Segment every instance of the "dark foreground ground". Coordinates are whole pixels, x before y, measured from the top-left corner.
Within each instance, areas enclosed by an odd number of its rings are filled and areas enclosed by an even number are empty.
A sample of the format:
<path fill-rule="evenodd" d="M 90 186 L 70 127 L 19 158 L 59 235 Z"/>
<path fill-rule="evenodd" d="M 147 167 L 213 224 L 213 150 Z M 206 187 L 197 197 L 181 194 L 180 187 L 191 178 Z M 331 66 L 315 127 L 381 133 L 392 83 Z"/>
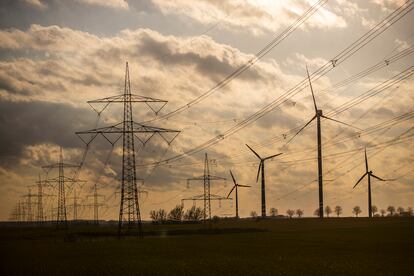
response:
<path fill-rule="evenodd" d="M 145 238 L 126 237 L 122 239 L 116 238 L 116 229 L 111 227 L 75 226 L 66 231 L 50 228 L 0 227 L 0 275 L 14 275 L 18 274 L 33 275 L 86 275 L 280 275 L 414 275 L 414 218 L 376 218 L 371 220 L 364 218 L 345 218 L 320 220 L 316 219 L 288 219 L 257 221 L 222 221 L 213 224 L 210 230 L 204 229 L 202 225 L 145 225 L 144 230 L 148 233 Z"/>

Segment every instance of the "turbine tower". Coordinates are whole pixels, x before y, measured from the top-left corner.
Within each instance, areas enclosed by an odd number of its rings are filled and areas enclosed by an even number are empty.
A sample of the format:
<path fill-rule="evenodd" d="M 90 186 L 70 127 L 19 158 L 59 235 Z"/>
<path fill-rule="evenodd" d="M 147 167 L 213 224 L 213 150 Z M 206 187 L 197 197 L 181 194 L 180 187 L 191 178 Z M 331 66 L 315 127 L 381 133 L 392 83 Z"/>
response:
<path fill-rule="evenodd" d="M 239 218 L 238 207 L 238 187 L 250 187 L 252 186 L 245 185 L 241 185 L 237 183 L 233 174 L 231 170 L 230 171 L 230 172 L 234 185 L 227 196 L 228 199 L 229 197 L 233 191 L 234 190 L 235 190 L 236 206 L 236 216 L 237 220 Z"/>
<path fill-rule="evenodd" d="M 265 185 L 265 161 L 278 156 L 282 154 L 283 153 L 280 153 L 266 157 L 263 158 L 255 151 L 248 145 L 246 144 L 247 147 L 258 157 L 260 161 L 257 174 L 256 182 L 258 182 L 259 176 L 261 171 L 261 215 L 264 219 L 266 216 L 266 204 Z"/>
<path fill-rule="evenodd" d="M 323 195 L 323 179 L 322 158 L 322 153 L 321 122 L 321 118 L 323 118 L 339 123 L 343 124 L 350 127 L 357 128 L 348 124 L 331 118 L 324 115 L 322 110 L 318 108 L 316 102 L 312 85 L 308 69 L 306 66 L 306 70 L 310 88 L 314 105 L 315 115 L 285 144 L 287 144 L 290 142 L 304 129 L 314 120 L 316 119 L 317 125 L 317 141 L 318 163 L 318 181 L 319 203 L 319 217 L 323 219 L 324 214 Z"/>
<path fill-rule="evenodd" d="M 362 181 L 365 176 L 367 176 L 368 182 L 368 209 L 369 215 L 368 215 L 371 219 L 372 215 L 372 207 L 371 188 L 371 177 L 375 178 L 381 181 L 388 181 L 373 174 L 373 172 L 369 170 L 368 163 L 366 148 L 365 149 L 365 165 L 366 171 L 356 183 L 353 188 L 353 189 Z"/>

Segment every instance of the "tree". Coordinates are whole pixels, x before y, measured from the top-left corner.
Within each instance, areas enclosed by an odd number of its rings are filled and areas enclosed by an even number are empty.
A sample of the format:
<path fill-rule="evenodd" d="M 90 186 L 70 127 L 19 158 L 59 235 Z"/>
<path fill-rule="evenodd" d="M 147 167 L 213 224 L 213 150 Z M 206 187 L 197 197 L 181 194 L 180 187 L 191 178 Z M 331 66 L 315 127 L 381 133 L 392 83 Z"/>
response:
<path fill-rule="evenodd" d="M 328 204 L 325 208 L 325 212 L 327 216 L 328 218 L 329 216 L 332 212 L 332 210 L 330 206 Z"/>
<path fill-rule="evenodd" d="M 342 213 L 342 207 L 340 206 L 336 206 L 335 208 L 335 212 L 338 218 Z"/>
<path fill-rule="evenodd" d="M 296 210 L 296 214 L 300 219 L 302 217 L 304 213 L 303 210 L 299 209 Z"/>
<path fill-rule="evenodd" d="M 384 217 L 384 216 L 386 212 L 384 209 L 381 209 L 380 212 L 382 217 Z"/>
<path fill-rule="evenodd" d="M 387 211 L 388 211 L 390 216 L 393 216 L 395 212 L 395 207 L 393 206 L 388 206 Z"/>
<path fill-rule="evenodd" d="M 150 216 L 153 222 L 156 223 L 162 223 L 166 221 L 167 215 L 166 211 L 164 209 L 160 209 L 158 210 L 151 210 L 150 212 Z"/>
<path fill-rule="evenodd" d="M 320 216 L 320 209 L 318 208 L 314 211 L 314 215 L 318 217 Z"/>
<path fill-rule="evenodd" d="M 279 211 L 275 208 L 271 208 L 270 211 L 271 216 L 273 217 L 277 216 L 278 212 Z"/>
<path fill-rule="evenodd" d="M 292 217 L 295 213 L 295 211 L 290 209 L 289 208 L 286 212 L 290 219 L 291 217 L 292 219 Z"/>
<path fill-rule="evenodd" d="M 372 205 L 371 209 L 372 211 L 372 215 L 375 216 L 375 215 L 378 211 L 378 210 L 377 206 L 373 205 Z"/>
<path fill-rule="evenodd" d="M 157 223 L 158 221 L 158 211 L 154 210 L 151 210 L 150 213 L 150 218 L 152 219 L 153 223 Z"/>
<path fill-rule="evenodd" d="M 399 215 L 402 215 L 404 213 L 405 209 L 404 208 L 400 206 L 400 207 L 397 208 L 397 213 L 398 211 Z"/>
<path fill-rule="evenodd" d="M 252 218 L 256 218 L 257 216 L 257 212 L 256 211 L 252 211 L 251 210 L 250 215 Z"/>
<path fill-rule="evenodd" d="M 189 221 L 198 221 L 202 219 L 204 215 L 204 210 L 199 207 L 193 206 L 191 208 L 187 210 L 184 216 L 184 220 L 185 219 Z"/>
<path fill-rule="evenodd" d="M 168 215 L 168 219 L 172 221 L 181 221 L 183 219 L 184 213 L 184 206 L 181 204 L 176 206 L 170 211 Z"/>
<path fill-rule="evenodd" d="M 410 207 L 408 207 L 407 211 L 409 216 L 412 216 L 413 214 L 413 209 Z"/>
<path fill-rule="evenodd" d="M 358 215 L 362 212 L 360 207 L 359 206 L 355 206 L 353 209 L 353 213 L 357 216 L 356 217 L 358 217 Z"/>

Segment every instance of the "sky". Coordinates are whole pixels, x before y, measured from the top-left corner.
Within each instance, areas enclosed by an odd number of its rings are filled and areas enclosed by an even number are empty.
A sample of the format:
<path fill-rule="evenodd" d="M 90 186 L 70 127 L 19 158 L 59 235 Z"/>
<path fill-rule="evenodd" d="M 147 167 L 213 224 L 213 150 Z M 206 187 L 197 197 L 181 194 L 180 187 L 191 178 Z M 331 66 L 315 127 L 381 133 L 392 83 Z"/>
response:
<path fill-rule="evenodd" d="M 342 206 L 344 216 L 351 216 L 353 206 L 361 206 L 363 216 L 367 215 L 367 180 L 352 188 L 364 171 L 364 148 L 367 148 L 370 169 L 376 175 L 393 181 L 381 182 L 374 179 L 372 185 L 373 204 L 382 210 L 390 206 L 414 207 L 412 134 L 414 97 L 413 67 L 414 18 L 412 10 L 373 39 L 368 39 L 353 55 L 337 64 L 331 60 L 406 2 L 402 0 L 379 0 L 359 1 L 329 0 L 302 24 L 251 67 L 226 85 L 167 119 L 161 117 L 187 104 L 212 88 L 249 61 L 270 42 L 285 31 L 317 1 L 311 0 L 274 1 L 270 0 L 146 0 L 134 1 L 112 0 L 4 0 L 0 5 L 0 220 L 7 220 L 18 202 L 27 201 L 29 193 L 35 193 L 37 178 L 53 178 L 58 173 L 41 167 L 58 161 L 60 146 L 66 163 L 79 164 L 87 148 L 74 132 L 115 124 L 122 120 L 122 106 L 114 102 L 99 116 L 86 101 L 122 94 L 124 88 L 125 62 L 129 63 L 132 94 L 167 100 L 167 104 L 157 116 L 145 104 L 134 104 L 134 121 L 182 131 L 170 145 L 157 136 L 144 146 L 137 143 L 137 175 L 141 191 L 140 206 L 143 219 L 149 219 L 149 211 L 162 208 L 168 210 L 181 203 L 181 199 L 202 194 L 202 183 L 185 180 L 203 174 L 204 153 L 209 155 L 211 174 L 224 177 L 227 181 L 213 181 L 210 188 L 213 194 L 226 197 L 232 186 L 229 170 L 233 171 L 238 183 L 252 186 L 239 190 L 239 213 L 244 218 L 254 211 L 260 213 L 260 184 L 255 181 L 259 161 L 244 144 L 248 144 L 261 155 L 284 154 L 266 162 L 266 193 L 267 209 L 277 208 L 280 214 L 286 214 L 286 209 L 303 209 L 305 216 L 312 216 L 318 205 L 316 124 L 312 123 L 287 144 L 293 134 L 313 117 L 314 109 L 309 85 L 287 99 L 285 93 L 306 79 L 306 65 L 311 75 L 325 65 L 330 71 L 312 82 L 318 108 L 333 119 L 348 123 L 351 127 L 329 120 L 322 120 L 324 203 L 332 207 Z M 68 218 L 72 218 L 74 194 L 79 198 L 78 218 L 93 219 L 91 193 L 96 182 L 101 199 L 100 219 L 118 219 L 122 145 L 119 141 L 114 148 L 100 136 L 88 148 L 86 158 L 79 172 L 79 178 L 86 181 L 66 187 Z M 277 99 L 285 99 L 263 116 L 230 135 L 222 136 L 243 120 Z M 45 188 L 45 213 L 48 219 L 57 207 L 57 185 L 52 183 Z M 234 201 L 212 202 L 213 215 L 234 216 Z M 217 139 L 213 145 L 193 154 L 184 154 L 212 139 Z M 178 156 L 184 157 L 156 166 L 150 164 Z M 69 177 L 77 172 L 67 168 L 65 172 Z M 369 74 L 358 75 L 370 67 Z M 185 209 L 194 203 L 186 200 Z"/>

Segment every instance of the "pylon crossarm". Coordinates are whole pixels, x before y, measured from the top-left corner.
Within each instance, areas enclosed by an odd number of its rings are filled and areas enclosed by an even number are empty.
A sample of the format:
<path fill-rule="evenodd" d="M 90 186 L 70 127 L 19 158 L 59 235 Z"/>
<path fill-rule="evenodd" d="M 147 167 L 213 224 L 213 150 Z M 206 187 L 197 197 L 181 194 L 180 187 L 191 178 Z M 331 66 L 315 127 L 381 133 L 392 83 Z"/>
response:
<path fill-rule="evenodd" d="M 79 166 L 79 165 L 63 163 L 57 163 L 53 164 L 44 166 L 41 167 L 45 169 L 60 168 L 58 167 L 63 166 L 65 168 L 78 168 Z"/>
<path fill-rule="evenodd" d="M 168 103 L 168 101 L 150 97 L 142 96 L 134 94 L 131 94 L 126 97 L 124 93 L 119 95 L 111 96 L 112 97 L 107 97 L 95 100 L 87 101 L 87 103 L 103 103 L 107 102 L 112 103 L 116 103 L 133 102 L 152 103 L 150 102 L 164 103 Z"/>
<path fill-rule="evenodd" d="M 209 175 L 209 179 L 212 180 L 224 180 L 225 182 L 226 178 L 222 177 Z"/>
<path fill-rule="evenodd" d="M 64 181 L 67 182 L 74 182 L 79 183 L 81 182 L 84 183 L 88 181 L 76 179 L 64 176 L 63 177 Z M 46 180 L 45 179 L 45 183 L 50 183 L 57 182 L 61 179 L 58 177 L 54 178 L 53 178 Z"/>

